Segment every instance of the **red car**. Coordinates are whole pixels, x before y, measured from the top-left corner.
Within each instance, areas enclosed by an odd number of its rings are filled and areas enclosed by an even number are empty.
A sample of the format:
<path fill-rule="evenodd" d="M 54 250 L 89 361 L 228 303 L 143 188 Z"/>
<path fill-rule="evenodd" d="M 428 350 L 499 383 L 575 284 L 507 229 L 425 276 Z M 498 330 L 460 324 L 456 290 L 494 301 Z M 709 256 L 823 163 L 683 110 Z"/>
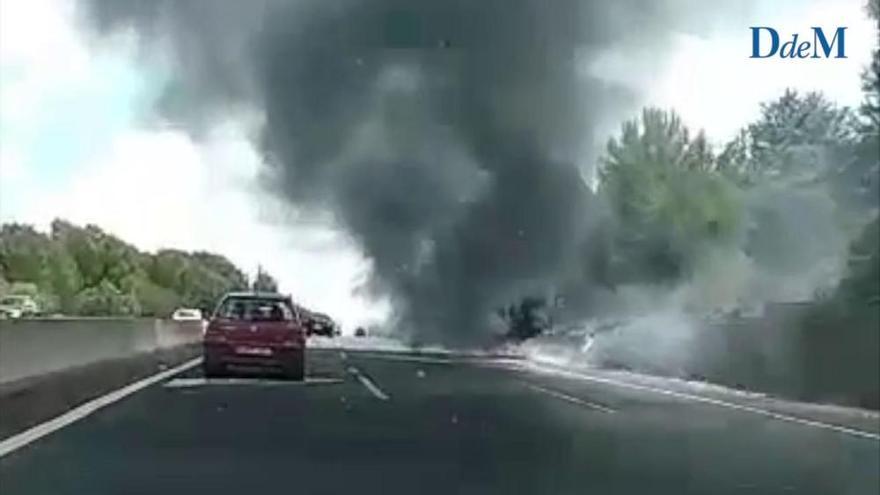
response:
<path fill-rule="evenodd" d="M 279 370 L 289 379 L 302 380 L 304 376 L 305 360 L 305 328 L 302 320 L 290 298 L 280 293 L 229 293 L 222 299 L 208 325 L 203 336 L 203 369 L 206 377 L 222 376 L 234 368 L 267 368 Z"/>

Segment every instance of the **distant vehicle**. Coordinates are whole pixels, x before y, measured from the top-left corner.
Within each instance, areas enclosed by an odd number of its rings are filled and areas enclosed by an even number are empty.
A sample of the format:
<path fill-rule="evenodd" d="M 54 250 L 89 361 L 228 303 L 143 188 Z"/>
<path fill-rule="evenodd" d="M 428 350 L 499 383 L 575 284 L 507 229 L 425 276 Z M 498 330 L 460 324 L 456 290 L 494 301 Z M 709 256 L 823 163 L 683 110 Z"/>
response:
<path fill-rule="evenodd" d="M 0 316 L 8 318 L 18 318 L 37 315 L 39 312 L 39 308 L 36 302 L 30 296 L 22 295 L 7 295 L 0 298 Z"/>
<path fill-rule="evenodd" d="M 198 309 L 186 308 L 179 308 L 172 313 L 171 318 L 174 321 L 201 321 L 203 317 L 202 311 Z"/>
<path fill-rule="evenodd" d="M 0 320 L 11 319 L 16 319 L 21 317 L 20 311 L 14 308 L 8 308 L 0 307 Z"/>
<path fill-rule="evenodd" d="M 222 376 L 234 368 L 258 368 L 279 370 L 288 378 L 302 381 L 305 371 L 305 324 L 289 296 L 273 293 L 243 292 L 226 294 L 208 324 L 203 337 L 203 369 L 206 377 Z"/>
<path fill-rule="evenodd" d="M 366 334 L 366 330 L 362 327 L 358 327 L 355 331 L 355 334 L 353 334 L 357 337 L 365 337 L 367 333 Z"/>
<path fill-rule="evenodd" d="M 340 334 L 338 325 L 328 315 L 312 311 L 304 307 L 294 304 L 294 308 L 298 311 L 306 329 L 307 335 L 317 335 L 331 337 Z"/>
<path fill-rule="evenodd" d="M 309 320 L 309 329 L 311 334 L 329 337 L 332 337 L 337 334 L 337 325 L 329 316 L 321 313 L 311 313 Z"/>

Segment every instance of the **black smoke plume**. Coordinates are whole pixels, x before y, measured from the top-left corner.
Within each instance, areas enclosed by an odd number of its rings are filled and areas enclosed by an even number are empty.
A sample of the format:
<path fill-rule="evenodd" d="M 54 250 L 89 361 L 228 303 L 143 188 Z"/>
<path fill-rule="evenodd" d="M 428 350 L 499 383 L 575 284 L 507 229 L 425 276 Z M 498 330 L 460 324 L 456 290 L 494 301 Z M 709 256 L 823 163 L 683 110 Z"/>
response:
<path fill-rule="evenodd" d="M 173 77 L 160 104 L 164 115 L 196 135 L 217 117 L 238 107 L 258 110 L 265 117 L 258 143 L 265 155 L 265 187 L 297 206 L 327 211 L 357 240 L 374 265 L 372 289 L 392 298 L 398 327 L 421 340 L 463 344 L 485 340 L 489 318 L 501 307 L 532 295 L 545 296 L 563 285 L 576 297 L 567 304 L 586 308 L 604 288 L 595 260 L 601 257 L 602 208 L 583 177 L 590 177 L 599 122 L 615 121 L 640 104 L 635 94 L 590 75 L 590 62 L 620 47 L 652 47 L 660 58 L 673 30 L 694 30 L 725 15 L 721 10 L 708 17 L 702 2 L 687 2 L 554 0 L 464 0 L 164 1 L 96 0 L 85 3 L 86 19 L 102 33 L 133 27 L 147 49 L 171 54 Z"/>

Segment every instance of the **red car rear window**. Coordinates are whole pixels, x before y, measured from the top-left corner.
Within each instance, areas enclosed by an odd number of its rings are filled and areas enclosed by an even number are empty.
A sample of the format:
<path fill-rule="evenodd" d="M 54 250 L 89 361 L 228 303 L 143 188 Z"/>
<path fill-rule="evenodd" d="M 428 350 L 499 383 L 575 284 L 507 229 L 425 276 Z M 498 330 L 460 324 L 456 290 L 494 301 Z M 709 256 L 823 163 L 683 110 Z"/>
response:
<path fill-rule="evenodd" d="M 285 301 L 277 299 L 243 298 L 228 298 L 223 303 L 217 312 L 216 317 L 224 319 L 244 321 L 290 321 L 294 319 L 293 311 Z"/>

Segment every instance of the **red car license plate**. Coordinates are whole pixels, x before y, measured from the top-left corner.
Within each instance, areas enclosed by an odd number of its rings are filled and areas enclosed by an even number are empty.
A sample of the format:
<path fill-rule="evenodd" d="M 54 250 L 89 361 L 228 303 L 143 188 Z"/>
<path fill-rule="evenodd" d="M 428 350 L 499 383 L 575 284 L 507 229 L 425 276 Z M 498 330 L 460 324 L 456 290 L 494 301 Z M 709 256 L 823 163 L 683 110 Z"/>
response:
<path fill-rule="evenodd" d="M 241 346 L 235 348 L 235 352 L 239 354 L 246 355 L 264 356 L 268 356 L 272 355 L 272 350 L 268 348 L 258 347 L 253 347 Z"/>

